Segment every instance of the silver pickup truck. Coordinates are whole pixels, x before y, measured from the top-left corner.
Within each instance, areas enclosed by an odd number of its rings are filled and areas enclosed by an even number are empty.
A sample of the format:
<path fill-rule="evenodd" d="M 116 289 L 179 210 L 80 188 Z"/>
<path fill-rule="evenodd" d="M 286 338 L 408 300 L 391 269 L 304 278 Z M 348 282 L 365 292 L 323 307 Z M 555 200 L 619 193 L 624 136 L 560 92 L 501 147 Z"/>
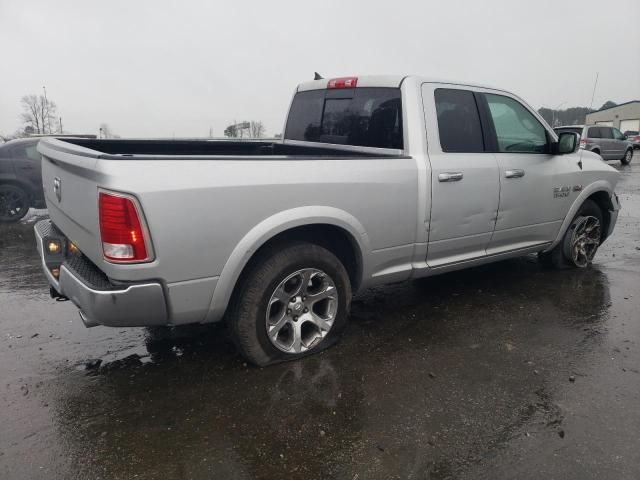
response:
<path fill-rule="evenodd" d="M 146 140 L 42 139 L 38 148 L 43 157 L 43 184 L 51 219 L 36 224 L 37 245 L 53 296 L 67 298 L 78 306 L 85 326 L 157 326 L 226 321 L 241 354 L 259 366 L 295 358 L 324 349 L 338 339 L 347 322 L 352 294 L 375 284 L 403 281 L 533 253 L 550 266 L 586 267 L 615 226 L 620 204 L 613 190 L 620 175 L 593 153 L 579 150 L 579 137 L 569 131 L 558 136 L 526 102 L 507 91 L 464 83 L 441 82 L 414 76 L 363 76 L 311 81 L 298 85 L 291 104 L 282 141 L 168 141 Z"/>

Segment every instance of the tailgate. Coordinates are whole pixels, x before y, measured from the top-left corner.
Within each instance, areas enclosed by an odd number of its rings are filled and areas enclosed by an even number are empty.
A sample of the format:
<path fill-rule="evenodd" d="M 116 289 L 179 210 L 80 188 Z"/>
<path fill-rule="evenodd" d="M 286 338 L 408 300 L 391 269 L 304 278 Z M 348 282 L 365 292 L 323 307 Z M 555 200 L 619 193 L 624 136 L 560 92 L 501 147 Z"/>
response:
<path fill-rule="evenodd" d="M 65 235 L 78 246 L 83 253 L 95 263 L 102 261 L 102 253 L 100 249 L 98 213 L 98 191 L 99 175 L 95 169 L 99 152 L 54 139 L 42 139 L 37 146 L 42 156 L 42 176 L 46 202 L 51 220 Z"/>

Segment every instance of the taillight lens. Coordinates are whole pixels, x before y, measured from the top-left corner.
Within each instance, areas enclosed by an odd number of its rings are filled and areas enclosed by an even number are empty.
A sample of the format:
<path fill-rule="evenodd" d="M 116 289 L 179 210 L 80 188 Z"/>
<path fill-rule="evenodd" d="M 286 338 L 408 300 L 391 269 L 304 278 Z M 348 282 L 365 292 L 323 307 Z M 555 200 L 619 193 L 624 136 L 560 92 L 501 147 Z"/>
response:
<path fill-rule="evenodd" d="M 107 260 L 115 262 L 136 262 L 145 261 L 149 259 L 145 241 L 145 233 L 142 227 L 142 223 L 133 200 L 127 197 L 103 192 L 99 192 L 99 215 L 101 239 L 104 256 Z"/>
<path fill-rule="evenodd" d="M 327 84 L 327 89 L 340 89 L 355 88 L 357 84 L 357 77 L 344 77 L 340 78 L 330 79 Z"/>
<path fill-rule="evenodd" d="M 585 138 L 581 138 L 579 143 L 579 147 L 581 148 L 585 148 L 587 143 L 587 139 Z"/>

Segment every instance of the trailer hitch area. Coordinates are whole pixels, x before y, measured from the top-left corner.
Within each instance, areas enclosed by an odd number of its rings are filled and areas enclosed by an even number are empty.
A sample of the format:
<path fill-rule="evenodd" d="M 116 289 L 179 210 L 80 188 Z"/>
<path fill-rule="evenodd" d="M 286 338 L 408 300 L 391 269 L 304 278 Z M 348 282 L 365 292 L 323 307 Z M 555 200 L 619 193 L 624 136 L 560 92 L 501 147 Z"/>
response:
<path fill-rule="evenodd" d="M 50 286 L 50 296 L 57 301 L 63 302 L 64 301 L 68 301 L 69 299 L 65 296 L 61 294 L 52 286 Z"/>

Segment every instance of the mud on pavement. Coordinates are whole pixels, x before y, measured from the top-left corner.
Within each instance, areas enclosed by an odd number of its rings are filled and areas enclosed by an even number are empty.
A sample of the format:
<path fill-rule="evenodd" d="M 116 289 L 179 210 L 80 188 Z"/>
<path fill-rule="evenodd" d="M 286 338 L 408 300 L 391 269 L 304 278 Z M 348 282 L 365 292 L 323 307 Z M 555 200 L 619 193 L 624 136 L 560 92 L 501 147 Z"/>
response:
<path fill-rule="evenodd" d="M 0 478 L 6 479 L 299 478 L 373 479 L 520 478 L 640 478 L 640 313 L 640 162 L 619 168 L 624 177 L 618 189 L 622 209 L 614 235 L 602 247 L 591 269 L 559 272 L 543 270 L 533 256 L 419 281 L 373 289 L 355 299 L 349 326 L 342 342 L 331 350 L 298 362 L 260 369 L 244 365 L 220 327 L 184 327 L 168 334 L 138 329 L 83 328 L 73 304 L 52 301 L 39 266 L 32 231 L 33 221 L 47 212 L 38 212 L 17 225 L 0 225 Z"/>

